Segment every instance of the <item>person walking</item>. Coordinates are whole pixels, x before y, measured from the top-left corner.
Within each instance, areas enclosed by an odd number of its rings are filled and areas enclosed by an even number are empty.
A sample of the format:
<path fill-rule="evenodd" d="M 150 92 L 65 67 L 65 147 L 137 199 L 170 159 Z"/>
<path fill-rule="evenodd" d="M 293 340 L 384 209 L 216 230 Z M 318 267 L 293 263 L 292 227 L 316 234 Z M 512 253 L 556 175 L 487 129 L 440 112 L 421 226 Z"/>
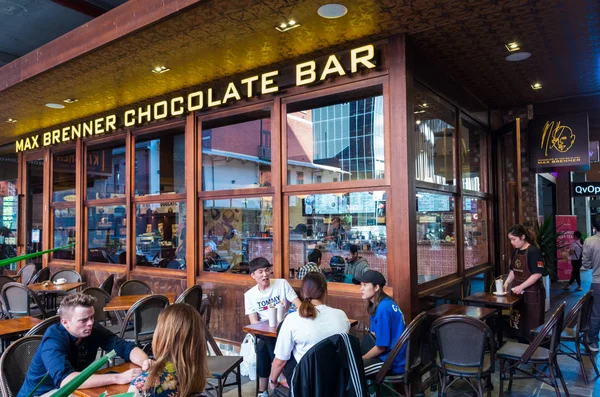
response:
<path fill-rule="evenodd" d="M 571 285 L 576 281 L 578 285 L 575 291 L 582 291 L 580 271 L 582 266 L 582 261 L 583 241 L 581 232 L 575 231 L 573 234 L 574 240 L 571 244 L 569 248 L 569 259 L 571 260 L 572 268 L 572 272 L 571 277 L 568 284 L 563 287 L 564 290 L 570 290 Z"/>
<path fill-rule="evenodd" d="M 598 232 L 600 229 L 600 218 L 593 218 L 592 223 L 593 231 L 594 235 L 587 238 L 583 244 L 582 257 L 582 267 L 588 269 L 592 269 L 592 282 L 590 290 L 592 291 L 594 299 L 589 325 L 588 335 L 588 339 L 590 350 L 597 352 L 599 349 L 598 344 L 600 328 L 600 236 Z"/>

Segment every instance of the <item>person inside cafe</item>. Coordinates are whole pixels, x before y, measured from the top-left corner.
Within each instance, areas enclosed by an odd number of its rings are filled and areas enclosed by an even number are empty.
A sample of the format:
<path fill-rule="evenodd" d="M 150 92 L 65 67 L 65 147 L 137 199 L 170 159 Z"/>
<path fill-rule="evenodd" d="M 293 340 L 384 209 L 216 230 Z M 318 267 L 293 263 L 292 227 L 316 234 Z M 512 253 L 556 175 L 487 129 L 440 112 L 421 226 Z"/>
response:
<path fill-rule="evenodd" d="M 577 282 L 578 286 L 575 291 L 582 291 L 581 282 L 581 275 L 580 275 L 582 264 L 582 260 L 583 242 L 582 235 L 580 231 L 575 231 L 573 234 L 573 239 L 574 239 L 569 248 L 568 257 L 570 259 L 572 267 L 572 273 L 569 282 L 562 288 L 569 291 L 574 282 Z"/>
<path fill-rule="evenodd" d="M 313 272 L 322 273 L 320 266 L 321 264 L 322 254 L 320 250 L 315 248 L 316 249 L 311 250 L 308 256 L 308 262 L 297 270 L 297 279 L 302 280 L 308 273 Z"/>
<path fill-rule="evenodd" d="M 404 331 L 405 325 L 403 314 L 397 304 L 382 290 L 386 283 L 384 276 L 379 271 L 369 270 L 355 279 L 360 283 L 360 290 L 362 299 L 368 302 L 367 311 L 370 316 L 370 333 L 366 334 L 361 346 L 364 369 L 367 377 L 375 375 L 383 365 L 394 346 Z M 404 347 L 397 355 L 390 368 L 391 373 L 400 374 L 404 372 L 406 347 Z"/>
<path fill-rule="evenodd" d="M 507 291 L 512 282 L 516 284 L 511 290 L 516 295 L 523 295 L 523 298 L 514 309 L 510 321 L 511 327 L 515 329 L 519 340 L 530 341 L 530 331 L 544 323 L 545 290 L 542 281 L 542 277 L 544 270 L 544 260 L 541 252 L 523 225 L 518 224 L 511 227 L 508 232 L 508 237 L 514 249 L 509 267 L 510 271 L 503 289 Z"/>
<path fill-rule="evenodd" d="M 245 312 L 248 316 L 251 324 L 257 323 L 261 321 L 268 321 L 268 306 L 287 305 L 291 302 L 299 308 L 301 303 L 296 293 L 286 279 L 271 279 L 270 276 L 272 266 L 266 258 L 262 257 L 258 257 L 249 262 L 250 275 L 257 284 L 244 294 L 245 306 Z M 274 358 L 275 338 L 265 337 L 259 336 L 256 343 L 257 365 L 259 380 L 259 393 L 258 397 L 268 397 L 267 384 L 269 375 L 271 371 L 271 363 Z"/>
<path fill-rule="evenodd" d="M 300 293 L 302 302 L 298 311 L 290 314 L 286 317 L 279 330 L 274 352 L 275 356 L 271 368 L 269 379 L 269 389 L 274 389 L 278 384 L 279 376 L 283 371 L 285 378 L 289 381 L 296 365 L 308 350 L 325 338 L 340 333 L 348 333 L 350 324 L 346 314 L 341 310 L 329 307 L 325 304 L 327 296 L 327 280 L 321 272 L 309 272 L 303 279 Z M 281 382 L 287 386 L 286 382 Z"/>
<path fill-rule="evenodd" d="M 326 241 L 332 241 L 338 243 L 345 238 L 345 230 L 341 224 L 341 220 L 339 216 L 335 216 L 331 218 L 331 224 L 326 237 L 323 239 Z"/>
<path fill-rule="evenodd" d="M 131 382 L 128 392 L 134 392 L 136 397 L 144 396 L 153 397 L 171 397 L 206 396 L 198 393 L 203 392 L 206 385 L 206 380 L 210 375 L 207 364 L 207 351 L 203 320 L 197 310 L 190 305 L 184 303 L 171 305 L 159 314 L 157 326 L 153 336 L 152 349 L 155 358 L 151 368 L 138 376 Z"/>
<path fill-rule="evenodd" d="M 351 244 L 349 247 L 349 255 L 345 258 L 346 264 L 345 274 L 349 275 L 355 278 L 359 277 L 363 275 L 371 269 L 366 259 L 359 255 L 359 246 L 355 244 Z"/>
<path fill-rule="evenodd" d="M 66 296 L 61 302 L 58 311 L 60 318 L 60 323 L 51 326 L 47 329 L 27 371 L 26 377 L 17 397 L 27 397 L 38 386 L 33 395 L 39 396 L 65 385 L 96 359 L 99 347 L 107 352 L 114 349 L 119 356 L 141 367 L 141 369 L 131 369 L 122 373 L 94 374 L 82 384 L 80 388 L 91 388 L 114 384 L 128 384 L 144 370 L 149 369 L 151 362 L 146 354 L 132 343 L 120 338 L 94 321 L 94 308 L 95 298 L 82 293 L 77 293 Z"/>

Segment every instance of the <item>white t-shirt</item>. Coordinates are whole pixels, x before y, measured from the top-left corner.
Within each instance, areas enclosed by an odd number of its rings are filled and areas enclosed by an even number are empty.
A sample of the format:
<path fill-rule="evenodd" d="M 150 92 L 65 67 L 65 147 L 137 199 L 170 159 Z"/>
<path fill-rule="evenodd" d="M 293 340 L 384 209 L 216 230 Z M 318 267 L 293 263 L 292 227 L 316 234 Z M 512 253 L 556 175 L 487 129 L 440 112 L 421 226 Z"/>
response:
<path fill-rule="evenodd" d="M 264 291 L 260 291 L 257 285 L 253 287 L 244 294 L 245 302 L 245 314 L 248 315 L 258 312 L 260 321 L 268 320 L 267 308 L 271 304 L 275 305 L 292 301 L 297 298 L 297 294 L 286 280 L 282 279 L 270 279 L 270 287 Z"/>
<path fill-rule="evenodd" d="M 318 313 L 315 319 L 305 318 L 300 317 L 299 313 L 295 312 L 288 315 L 282 325 L 278 334 L 274 352 L 276 358 L 286 361 L 290 359 L 292 352 L 298 364 L 305 353 L 319 342 L 328 337 L 340 333 L 347 333 L 350 328 L 350 323 L 345 313 L 341 310 L 332 308 L 325 305 L 316 306 Z"/>

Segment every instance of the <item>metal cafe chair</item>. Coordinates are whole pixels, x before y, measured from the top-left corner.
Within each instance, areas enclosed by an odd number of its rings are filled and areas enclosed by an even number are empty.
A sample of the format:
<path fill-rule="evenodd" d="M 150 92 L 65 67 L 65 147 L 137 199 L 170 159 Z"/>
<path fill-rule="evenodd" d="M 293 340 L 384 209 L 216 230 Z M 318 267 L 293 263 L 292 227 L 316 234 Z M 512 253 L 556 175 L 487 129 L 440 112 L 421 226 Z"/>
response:
<path fill-rule="evenodd" d="M 562 396 L 557 382 L 557 377 L 561 383 L 566 397 L 570 396 L 560 368 L 557 361 L 557 357 L 566 303 L 563 302 L 529 345 L 513 342 L 507 342 L 497 351 L 497 356 L 500 360 L 500 382 L 499 397 L 503 396 L 505 379 L 508 371 L 508 391 L 511 391 L 513 379 L 524 379 L 535 378 L 553 387 L 557 396 Z M 550 337 L 549 349 L 539 346 Z M 517 377 L 513 376 L 517 371 L 524 375 Z"/>
<path fill-rule="evenodd" d="M 68 269 L 64 269 L 66 270 L 61 270 L 53 274 L 50 278 L 51 282 L 59 279 L 62 278 L 66 279 L 66 281 L 70 283 L 74 283 L 81 282 L 82 278 L 80 274 L 74 270 Z"/>
<path fill-rule="evenodd" d="M 211 310 L 210 302 L 206 299 L 203 299 L 203 291 L 201 285 L 193 285 L 181 294 L 174 303 L 186 303 L 192 305 L 199 313 L 205 322 L 208 327 L 210 322 Z"/>
<path fill-rule="evenodd" d="M 46 267 L 41 269 L 31 278 L 27 284 L 28 285 L 40 282 L 42 282 L 50 280 L 50 268 Z"/>
<path fill-rule="evenodd" d="M 0 359 L 0 387 L 3 397 L 15 397 L 24 383 L 25 377 L 33 357 L 42 339 L 42 335 L 34 335 L 25 337 L 17 340 L 8 347 Z"/>
<path fill-rule="evenodd" d="M 96 287 L 89 287 L 82 291 L 82 293 L 89 295 L 97 299 L 94 304 L 94 309 L 95 311 L 94 316 L 94 320 L 100 323 L 101 322 L 106 325 L 107 312 L 104 311 L 104 307 L 111 301 L 112 297 L 104 290 L 100 288 Z"/>
<path fill-rule="evenodd" d="M 211 388 L 216 391 L 218 397 L 223 397 L 223 388 L 230 386 L 237 385 L 238 397 L 242 397 L 241 384 L 240 366 L 243 360 L 243 356 L 224 356 L 218 345 L 211 334 L 207 325 L 205 322 L 203 322 L 208 349 L 208 351 L 212 350 L 215 354 L 207 356 L 209 372 L 211 373 L 211 377 L 217 380 L 217 385 L 211 384 L 207 385 L 207 388 Z M 228 376 L 232 373 L 236 376 L 234 382 L 227 383 Z"/>
<path fill-rule="evenodd" d="M 102 289 L 110 295 L 112 296 L 112 292 L 114 284 L 115 274 L 111 274 L 101 283 L 102 284 L 98 287 Z"/>
<path fill-rule="evenodd" d="M 21 283 L 25 285 L 27 285 L 28 284 L 30 280 L 36 272 L 36 266 L 33 264 L 27 264 L 19 270 L 15 277 L 15 280 L 20 278 Z"/>
<path fill-rule="evenodd" d="M 44 320 L 47 316 L 46 312 L 42 301 L 34 291 L 31 291 L 27 286 L 14 282 L 12 283 L 8 283 L 3 287 L 1 292 L 3 305 L 10 318 L 27 316 L 40 317 Z M 36 305 L 32 308 L 32 301 Z"/>
<path fill-rule="evenodd" d="M 144 282 L 139 280 L 129 280 L 123 283 L 119 289 L 118 296 L 136 295 L 148 295 L 153 294 L 152 290 L 150 286 Z"/>
<path fill-rule="evenodd" d="M 152 295 L 141 299 L 134 304 L 128 311 L 122 324 L 119 336 L 122 338 L 133 341 L 137 345 L 144 349 L 151 345 L 152 337 L 157 326 L 159 313 L 170 305 L 168 298 L 162 295 Z M 132 320 L 133 322 L 133 334 L 129 334 L 126 338 L 127 324 Z"/>
<path fill-rule="evenodd" d="M 437 351 L 437 366 L 440 382 L 440 391 L 444 396 L 448 388 L 459 379 L 466 379 L 469 385 L 478 396 L 483 397 L 485 387 L 484 382 L 491 384 L 491 376 L 494 371 L 495 353 L 495 343 L 493 331 L 486 324 L 479 320 L 468 316 L 460 315 L 451 315 L 438 318 L 432 325 L 431 329 L 434 345 Z M 488 388 L 488 396 L 491 396 L 491 388 Z M 485 354 L 489 349 L 489 354 Z"/>
<path fill-rule="evenodd" d="M 29 336 L 38 335 L 43 336 L 47 329 L 51 326 L 60 322 L 60 317 L 57 315 L 50 317 L 40 323 L 36 325 L 28 331 L 25 335 L 26 337 Z"/>

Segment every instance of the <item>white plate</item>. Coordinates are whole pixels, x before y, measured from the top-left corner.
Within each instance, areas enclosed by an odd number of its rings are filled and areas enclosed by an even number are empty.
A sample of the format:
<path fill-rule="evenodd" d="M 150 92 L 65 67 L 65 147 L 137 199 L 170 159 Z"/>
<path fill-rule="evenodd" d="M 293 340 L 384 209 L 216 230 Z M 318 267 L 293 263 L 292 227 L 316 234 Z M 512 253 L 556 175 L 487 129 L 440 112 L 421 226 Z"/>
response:
<path fill-rule="evenodd" d="M 61 285 L 66 283 L 68 281 L 65 279 L 59 279 L 52 282 L 56 285 Z"/>
<path fill-rule="evenodd" d="M 494 295 L 499 296 L 503 296 L 508 294 L 508 291 L 501 293 L 497 292 L 493 292 Z"/>

